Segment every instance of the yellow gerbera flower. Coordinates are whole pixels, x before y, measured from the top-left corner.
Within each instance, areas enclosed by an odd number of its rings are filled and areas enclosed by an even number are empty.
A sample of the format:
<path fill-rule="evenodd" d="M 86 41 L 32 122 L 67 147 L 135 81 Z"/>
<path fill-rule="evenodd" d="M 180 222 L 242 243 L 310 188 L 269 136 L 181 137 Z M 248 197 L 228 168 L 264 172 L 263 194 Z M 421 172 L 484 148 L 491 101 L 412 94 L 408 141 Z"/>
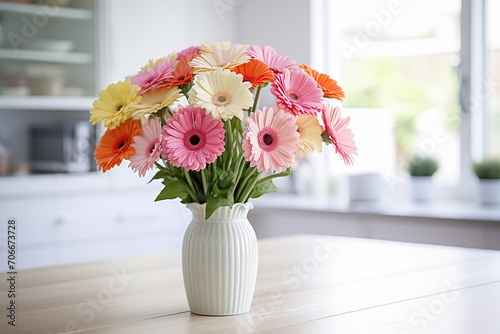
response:
<path fill-rule="evenodd" d="M 299 142 L 297 154 L 299 158 L 311 153 L 314 151 L 321 152 L 322 150 L 322 137 L 323 129 L 319 122 L 317 117 L 313 115 L 302 114 L 296 118 L 296 125 L 298 126 L 299 138 Z"/>
<path fill-rule="evenodd" d="M 214 119 L 230 119 L 234 116 L 243 119 L 243 109 L 250 108 L 253 104 L 253 96 L 249 89 L 252 85 L 248 82 L 243 82 L 243 76 L 230 71 L 217 68 L 215 71 L 200 73 L 195 77 L 194 82 L 189 99 L 189 102 L 194 105 L 205 109 L 207 113 L 211 113 Z"/>
<path fill-rule="evenodd" d="M 133 107 L 131 114 L 134 119 L 138 119 L 145 116 L 155 113 L 159 110 L 166 107 L 170 106 L 177 100 L 183 96 L 180 89 L 175 87 L 171 88 L 166 87 L 164 88 L 160 88 L 153 90 L 148 91 L 142 95 L 142 99 L 141 103 Z"/>
<path fill-rule="evenodd" d="M 249 45 L 238 44 L 232 45 L 228 42 L 221 42 L 219 43 L 207 43 L 202 45 L 201 49 L 201 54 L 194 58 L 190 63 L 188 64 L 194 68 L 194 72 L 198 73 L 207 71 L 211 71 L 217 68 L 227 69 L 231 69 L 239 65 L 249 62 L 251 58 L 248 53 Z"/>
<path fill-rule="evenodd" d="M 95 125 L 99 122 L 103 122 L 105 127 L 109 129 L 113 129 L 126 120 L 131 116 L 131 112 L 135 106 L 141 102 L 141 96 L 139 96 L 140 88 L 138 85 L 131 85 L 130 80 L 128 79 L 110 85 L 99 93 L 99 98 L 93 102 L 93 107 L 90 111 L 90 122 Z"/>

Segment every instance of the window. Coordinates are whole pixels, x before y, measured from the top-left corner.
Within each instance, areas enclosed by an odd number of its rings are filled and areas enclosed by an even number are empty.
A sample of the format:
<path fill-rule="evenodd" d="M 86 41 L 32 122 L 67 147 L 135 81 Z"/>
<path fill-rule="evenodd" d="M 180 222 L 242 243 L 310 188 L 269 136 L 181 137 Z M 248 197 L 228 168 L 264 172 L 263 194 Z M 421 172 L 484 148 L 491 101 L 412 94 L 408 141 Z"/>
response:
<path fill-rule="evenodd" d="M 346 98 L 343 104 L 345 115 L 351 116 L 352 124 L 359 150 L 356 166 L 346 169 L 335 159 L 331 168 L 348 172 L 376 172 L 391 178 L 405 178 L 408 158 L 416 154 L 436 157 L 441 165 L 436 177 L 437 183 L 448 189 L 470 188 L 471 162 L 474 158 L 494 155 L 500 156 L 500 93 L 496 84 L 500 79 L 500 35 L 492 33 L 500 30 L 500 23 L 492 16 L 500 10 L 500 2 L 493 0 L 484 0 L 487 10 L 472 8 L 483 1 L 468 0 L 414 1 L 392 0 L 371 0 L 331 1 L 324 0 L 316 11 L 323 13 L 323 20 L 318 20 L 326 32 L 317 40 L 329 46 L 320 52 L 325 56 L 313 58 L 313 65 L 337 78 L 346 92 Z M 483 87 L 480 108 L 475 108 L 473 116 L 467 115 L 463 103 L 473 104 L 474 92 L 478 85 Z M 486 27 L 491 33 L 486 35 L 480 25 L 489 22 Z M 487 52 L 476 52 L 481 45 L 487 45 Z"/>
<path fill-rule="evenodd" d="M 495 0 L 489 0 L 486 6 L 487 20 L 487 42 L 489 66 L 487 70 L 489 74 L 488 86 L 486 88 L 486 96 L 488 99 L 487 109 L 488 113 L 487 121 L 487 143 L 488 147 L 486 155 L 488 156 L 500 158 L 500 88 L 498 84 L 500 81 L 500 36 L 498 33 L 500 30 L 500 21 L 492 14 L 500 12 L 500 2 Z"/>

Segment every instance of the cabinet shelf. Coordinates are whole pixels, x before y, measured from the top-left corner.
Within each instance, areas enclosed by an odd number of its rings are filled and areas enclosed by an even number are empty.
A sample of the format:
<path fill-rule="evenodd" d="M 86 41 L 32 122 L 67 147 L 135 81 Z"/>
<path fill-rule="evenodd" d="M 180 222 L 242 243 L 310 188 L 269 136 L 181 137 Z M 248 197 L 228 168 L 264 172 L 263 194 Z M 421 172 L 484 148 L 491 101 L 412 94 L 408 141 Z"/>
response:
<path fill-rule="evenodd" d="M 77 97 L 51 96 L 24 96 L 20 97 L 14 96 L 0 96 L 0 111 L 3 110 L 11 111 L 16 110 L 57 110 L 64 111 L 68 110 L 70 111 L 89 110 L 92 108 L 92 104 L 96 97 L 91 97 L 87 96 Z"/>
<path fill-rule="evenodd" d="M 58 63 L 77 64 L 86 64 L 91 63 L 93 59 L 92 55 L 87 53 L 69 52 L 56 52 L 52 51 L 30 50 L 0 49 L 0 59 L 17 60 L 29 61 L 48 62 Z"/>
<path fill-rule="evenodd" d="M 11 3 L 5 2 L 0 2 L 0 12 L 7 12 L 19 14 L 45 14 L 51 17 L 71 19 L 88 20 L 92 19 L 94 15 L 92 11 L 90 10 L 78 8 L 69 8 L 58 6 L 58 7 L 46 5 L 26 4 Z"/>

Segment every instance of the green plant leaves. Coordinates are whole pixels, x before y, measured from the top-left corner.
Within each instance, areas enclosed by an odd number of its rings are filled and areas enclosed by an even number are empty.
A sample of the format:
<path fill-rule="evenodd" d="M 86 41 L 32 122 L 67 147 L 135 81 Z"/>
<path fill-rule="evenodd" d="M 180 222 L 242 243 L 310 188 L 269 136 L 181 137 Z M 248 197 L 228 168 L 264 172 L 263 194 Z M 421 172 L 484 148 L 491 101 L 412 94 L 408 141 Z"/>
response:
<path fill-rule="evenodd" d="M 224 171 L 220 169 L 214 169 L 215 175 L 214 182 L 209 191 L 206 197 L 206 211 L 205 213 L 207 220 L 211 215 L 218 207 L 225 206 L 232 206 L 234 203 L 234 190 L 235 184 L 234 182 L 235 172 L 231 170 Z"/>
<path fill-rule="evenodd" d="M 214 197 L 212 196 L 207 196 L 206 208 L 205 217 L 207 220 L 213 213 L 218 208 L 224 206 L 231 206 L 234 204 L 234 200 L 232 194 L 233 193 L 228 192 L 221 196 Z"/>
<path fill-rule="evenodd" d="M 474 172 L 479 179 L 500 179 L 500 160 L 488 159 L 481 162 L 475 163 L 473 164 L 473 168 Z"/>
<path fill-rule="evenodd" d="M 434 158 L 426 157 L 415 156 L 409 161 L 408 166 L 408 172 L 413 176 L 431 176 L 437 171 L 439 167 L 438 162 Z"/>
<path fill-rule="evenodd" d="M 170 199 L 174 199 L 178 197 L 181 199 L 182 203 L 188 203 L 192 201 L 188 189 L 188 184 L 182 179 L 174 177 L 167 175 L 168 176 L 163 176 L 164 180 L 162 183 L 164 184 L 164 188 L 162 190 L 156 198 L 155 201 Z"/>
<path fill-rule="evenodd" d="M 254 188 L 250 194 L 250 198 L 257 198 L 267 193 L 270 193 L 275 192 L 278 190 L 271 179 L 270 179 L 266 181 L 265 181 Z"/>

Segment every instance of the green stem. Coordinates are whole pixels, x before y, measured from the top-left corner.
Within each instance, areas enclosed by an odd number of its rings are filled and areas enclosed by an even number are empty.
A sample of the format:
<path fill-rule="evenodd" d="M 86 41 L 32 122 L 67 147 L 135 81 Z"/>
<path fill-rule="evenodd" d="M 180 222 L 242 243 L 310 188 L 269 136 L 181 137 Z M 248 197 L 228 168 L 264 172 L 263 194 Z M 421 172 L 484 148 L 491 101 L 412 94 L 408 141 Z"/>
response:
<path fill-rule="evenodd" d="M 237 185 L 242 175 L 245 164 L 245 160 L 246 161 L 242 152 L 240 152 L 239 160 L 238 161 L 236 170 L 236 174 L 234 180 L 235 184 Z"/>
<path fill-rule="evenodd" d="M 232 156 L 232 147 L 229 146 L 233 144 L 233 134 L 231 120 L 227 120 L 226 123 L 227 127 L 226 132 L 226 158 L 224 166 L 224 170 L 228 170 L 231 164 Z"/>
<path fill-rule="evenodd" d="M 284 177 L 290 175 L 290 171 L 287 169 L 286 171 L 275 174 L 269 175 L 257 181 L 256 186 L 261 184 L 269 180 L 280 177 Z"/>
<path fill-rule="evenodd" d="M 255 173 L 257 169 L 253 168 L 245 175 L 245 177 L 241 183 L 240 183 L 235 197 L 235 201 L 245 203 L 241 201 L 242 195 L 242 194 L 247 192 L 246 189 L 248 181 Z"/>
<path fill-rule="evenodd" d="M 170 108 L 171 107 L 166 107 L 166 110 L 171 118 L 173 117 L 173 114 Z"/>
<path fill-rule="evenodd" d="M 259 174 L 257 174 L 252 181 L 251 185 L 246 187 L 245 191 L 242 197 L 242 203 L 246 203 L 247 202 L 252 191 L 257 184 L 259 178 Z"/>
<path fill-rule="evenodd" d="M 202 169 L 201 172 L 202 179 L 203 189 L 205 196 L 207 196 L 208 190 L 208 185 L 206 176 L 205 169 Z"/>
<path fill-rule="evenodd" d="M 262 86 L 258 86 L 257 89 L 256 94 L 254 99 L 254 103 L 251 110 L 250 109 L 249 114 L 250 116 L 250 112 L 255 112 L 256 109 L 258 105 L 258 99 L 259 101 Z"/>
<path fill-rule="evenodd" d="M 194 186 L 190 176 L 188 172 L 184 169 L 184 172 L 186 180 L 189 186 L 192 193 L 190 193 L 190 195 L 194 201 L 200 202 L 196 195 L 196 189 Z M 189 188 L 188 191 L 189 193 Z"/>
<path fill-rule="evenodd" d="M 193 190 L 188 187 L 187 186 L 186 190 L 191 198 L 193 202 L 197 202 L 196 195 L 193 191 Z"/>

